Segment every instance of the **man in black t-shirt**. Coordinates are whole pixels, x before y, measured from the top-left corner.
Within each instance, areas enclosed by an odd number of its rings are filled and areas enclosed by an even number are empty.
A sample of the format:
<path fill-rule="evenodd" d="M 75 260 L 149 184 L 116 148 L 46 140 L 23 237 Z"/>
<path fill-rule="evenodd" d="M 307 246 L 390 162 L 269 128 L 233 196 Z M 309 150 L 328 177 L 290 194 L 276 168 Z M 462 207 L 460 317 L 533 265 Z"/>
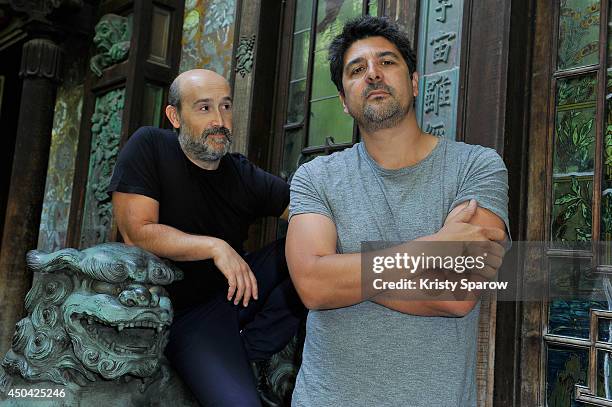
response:
<path fill-rule="evenodd" d="M 177 132 L 149 127 L 140 128 L 129 140 L 119 155 L 109 189 L 113 194 L 114 217 L 125 242 L 172 260 L 184 271 L 184 279 L 167 287 L 176 312 L 165 354 L 202 405 L 245 406 L 260 405 L 259 396 L 266 405 L 279 404 L 269 390 L 266 376 L 267 362 L 271 355 L 282 349 L 295 333 L 305 312 L 289 278 L 284 255 L 284 238 L 252 254 L 246 254 L 243 249 L 249 226 L 257 217 L 280 216 L 286 219 L 290 188 L 283 180 L 258 168 L 241 155 L 228 153 L 232 137 L 232 102 L 229 84 L 223 77 L 211 71 L 198 69 L 186 72 L 178 76 L 170 88 L 166 115 Z M 249 361 L 257 378 L 256 383 L 249 368 Z"/>

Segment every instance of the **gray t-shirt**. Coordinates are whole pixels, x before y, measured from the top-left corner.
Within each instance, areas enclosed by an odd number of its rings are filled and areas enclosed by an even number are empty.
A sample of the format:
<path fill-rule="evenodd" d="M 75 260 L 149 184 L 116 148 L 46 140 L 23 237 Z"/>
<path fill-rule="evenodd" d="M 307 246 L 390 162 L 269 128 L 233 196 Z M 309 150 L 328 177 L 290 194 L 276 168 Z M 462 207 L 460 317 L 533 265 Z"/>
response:
<path fill-rule="evenodd" d="M 303 358 L 293 395 L 293 406 L 475 406 L 478 305 L 466 317 L 458 318 L 413 316 L 395 311 L 369 301 L 347 307 L 328 310 L 311 310 L 308 315 Z M 329 217 L 337 227 L 337 253 L 354 253 L 360 251 L 362 241 L 407 241 L 438 232 L 448 214 L 455 206 L 474 197 L 481 207 L 491 210 L 508 224 L 507 210 L 508 198 L 507 171 L 501 158 L 493 149 L 451 141 L 441 138 L 430 154 L 416 165 L 396 170 L 383 169 L 370 157 L 362 143 L 329 156 L 319 157 L 301 166 L 296 172 L 291 184 L 290 217 L 305 213 L 317 213 Z"/>

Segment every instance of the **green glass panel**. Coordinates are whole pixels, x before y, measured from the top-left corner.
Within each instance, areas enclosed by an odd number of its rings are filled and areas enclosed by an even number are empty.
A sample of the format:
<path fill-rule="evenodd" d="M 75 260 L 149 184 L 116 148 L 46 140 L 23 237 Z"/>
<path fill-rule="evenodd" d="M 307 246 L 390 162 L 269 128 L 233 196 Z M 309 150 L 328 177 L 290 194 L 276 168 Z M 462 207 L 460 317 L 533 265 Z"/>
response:
<path fill-rule="evenodd" d="M 612 28 L 611 30 L 612 24 L 612 12 L 611 14 L 612 6 L 612 0 L 608 1 L 608 27 L 607 50 L 607 64 L 608 70 L 612 65 Z"/>
<path fill-rule="evenodd" d="M 609 309 L 603 289 L 603 282 L 600 274 L 593 272 L 589 260 L 584 260 L 561 258 L 552 258 L 549 265 L 549 304 L 548 333 L 552 334 L 585 339 L 589 339 L 590 319 L 590 309 Z"/>
<path fill-rule="evenodd" d="M 363 0 L 319 0 L 317 12 L 316 41 L 315 50 L 326 50 L 333 39 L 342 29 L 344 23 L 353 18 L 363 14 Z"/>
<path fill-rule="evenodd" d="M 602 181 L 601 222 L 601 235 L 600 240 L 607 241 L 612 241 L 612 100 L 607 99 L 606 110 L 606 116 L 603 151 Z M 607 247 L 610 245 L 605 245 L 604 250 L 606 251 L 602 257 L 602 263 L 608 264 L 612 264 L 612 251 Z M 607 87 L 606 95 L 612 95 L 612 76 L 608 72 Z"/>
<path fill-rule="evenodd" d="M 594 164 L 596 97 L 596 81 L 594 75 L 559 80 L 557 84 L 553 166 L 553 203 L 551 223 L 551 239 L 556 242 L 587 242 L 591 240 L 592 230 L 592 187 Z"/>
<path fill-rule="evenodd" d="M 343 112 L 343 108 L 338 96 L 329 99 L 318 101 L 311 103 L 308 142 L 308 146 L 317 146 L 324 145 L 326 137 L 332 137 L 335 143 L 346 143 L 352 141 L 353 127 L 353 118 Z"/>
<path fill-rule="evenodd" d="M 289 180 L 298 167 L 301 155 L 301 151 L 304 145 L 304 129 L 302 128 L 289 130 L 285 131 L 282 165 L 280 176 L 286 180 Z"/>
<path fill-rule="evenodd" d="M 163 97 L 163 88 L 152 84 L 146 83 L 144 89 L 144 94 L 142 106 L 142 124 L 158 127 L 160 126 L 161 113 Z"/>
<path fill-rule="evenodd" d="M 311 25 L 312 15 L 313 0 L 297 0 L 296 11 L 294 27 L 294 32 L 298 32 L 310 29 Z"/>
<path fill-rule="evenodd" d="M 293 80 L 306 78 L 307 72 L 310 35 L 310 31 L 305 31 L 293 36 L 293 42 L 291 75 L 291 79 Z"/>
<path fill-rule="evenodd" d="M 168 51 L 168 44 L 170 25 L 170 11 L 154 6 L 152 11 L 151 32 L 151 42 L 149 60 L 163 64 L 167 64 Z"/>
<path fill-rule="evenodd" d="M 597 353 L 597 375 L 596 396 L 603 397 L 608 399 L 612 399 L 612 354 L 609 352 L 598 350 Z"/>
<path fill-rule="evenodd" d="M 314 57 L 313 78 L 312 93 L 311 100 L 315 100 L 324 97 L 334 96 L 338 94 L 338 90 L 332 81 L 331 82 L 329 63 L 327 59 L 327 51 L 316 51 Z"/>
<path fill-rule="evenodd" d="M 306 79 L 289 84 L 289 93 L 287 113 L 287 123 L 298 123 L 302 122 L 304 115 L 304 104 L 306 88 Z"/>
<path fill-rule="evenodd" d="M 368 3 L 368 13 L 366 14 L 373 16 L 378 16 L 378 0 L 369 0 Z"/>
<path fill-rule="evenodd" d="M 551 225 L 551 240 L 554 242 L 559 242 L 558 247 L 562 247 L 564 242 L 583 242 L 584 249 L 589 247 L 588 243 L 591 239 L 592 231 L 592 175 L 581 176 L 557 177 L 553 178 L 553 203 Z"/>
<path fill-rule="evenodd" d="M 554 407 L 573 407 L 578 405 L 574 400 L 574 387 L 576 384 L 587 385 L 588 357 L 588 350 L 582 348 L 568 347 L 557 345 L 548 345 L 547 348 L 546 388 L 547 406 Z"/>
<path fill-rule="evenodd" d="M 597 63 L 599 54 L 598 43 L 599 38 L 600 14 L 599 0 L 562 0 L 560 4 L 559 25 L 558 60 L 558 69 L 565 69 Z"/>
<path fill-rule="evenodd" d="M 598 325 L 597 340 L 603 342 L 611 342 L 612 334 L 612 320 L 608 319 L 600 318 L 598 320 Z"/>
<path fill-rule="evenodd" d="M 559 80 L 557 90 L 557 103 L 555 121 L 554 157 L 553 170 L 554 174 L 565 174 L 575 172 L 592 172 L 594 168 L 594 159 L 596 100 L 596 80 L 594 75 L 576 78 Z"/>

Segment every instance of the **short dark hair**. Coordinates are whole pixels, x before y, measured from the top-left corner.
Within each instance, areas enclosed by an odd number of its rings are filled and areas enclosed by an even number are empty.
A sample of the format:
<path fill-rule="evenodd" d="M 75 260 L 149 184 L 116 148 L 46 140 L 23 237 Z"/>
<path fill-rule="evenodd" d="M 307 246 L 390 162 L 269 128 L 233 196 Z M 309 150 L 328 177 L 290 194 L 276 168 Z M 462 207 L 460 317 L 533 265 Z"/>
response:
<path fill-rule="evenodd" d="M 172 83 L 169 88 L 168 95 L 168 104 L 172 106 L 176 107 L 177 110 L 180 111 L 180 82 L 178 77 L 177 76 Z"/>
<path fill-rule="evenodd" d="M 330 63 L 330 67 L 331 79 L 336 86 L 339 92 L 343 92 L 342 79 L 342 74 L 344 66 L 344 56 L 349 47 L 355 42 L 365 38 L 377 36 L 383 37 L 395 45 L 401 54 L 408 67 L 410 76 L 416 71 L 416 56 L 411 46 L 410 41 L 406 33 L 400 29 L 398 25 L 385 17 L 363 16 L 349 21 L 344 26 L 342 31 L 331 43 L 328 50 L 329 52 L 328 59 Z"/>

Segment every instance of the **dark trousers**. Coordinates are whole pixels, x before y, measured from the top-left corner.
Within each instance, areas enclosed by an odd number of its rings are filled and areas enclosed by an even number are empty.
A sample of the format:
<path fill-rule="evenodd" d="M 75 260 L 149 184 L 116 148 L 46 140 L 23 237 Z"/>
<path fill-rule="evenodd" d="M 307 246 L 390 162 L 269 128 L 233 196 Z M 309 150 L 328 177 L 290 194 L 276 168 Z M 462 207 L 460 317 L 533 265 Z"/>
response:
<path fill-rule="evenodd" d="M 282 349 L 296 333 L 306 312 L 289 278 L 284 252 L 285 239 L 281 239 L 245 257 L 258 282 L 259 300 L 251 300 L 246 308 L 227 300 L 226 291 L 203 304 L 179 313 L 175 316 L 170 332 L 170 340 L 164 353 L 202 406 L 261 406 L 249 361 L 268 359 Z"/>

